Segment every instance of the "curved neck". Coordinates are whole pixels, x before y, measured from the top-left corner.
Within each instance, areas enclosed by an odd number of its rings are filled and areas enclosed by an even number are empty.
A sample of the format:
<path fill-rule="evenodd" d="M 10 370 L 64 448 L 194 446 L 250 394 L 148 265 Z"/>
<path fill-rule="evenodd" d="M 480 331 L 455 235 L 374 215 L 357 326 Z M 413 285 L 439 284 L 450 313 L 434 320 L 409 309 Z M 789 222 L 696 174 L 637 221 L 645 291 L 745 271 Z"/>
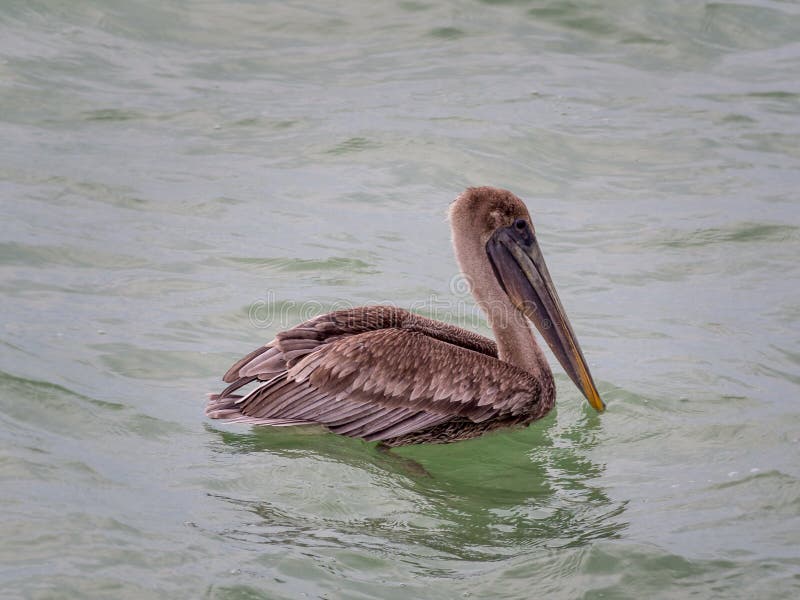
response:
<path fill-rule="evenodd" d="M 499 359 L 512 364 L 534 375 L 537 379 L 552 378 L 552 373 L 545 356 L 537 342 L 526 318 L 508 302 L 509 309 L 497 310 L 492 304 L 487 312 L 487 317 L 494 333 L 497 342 Z"/>
<path fill-rule="evenodd" d="M 508 297 L 493 278 L 492 281 L 500 294 L 487 293 L 483 286 L 477 286 L 473 289 L 473 293 L 479 305 L 485 312 L 489 323 L 494 333 L 498 348 L 498 358 L 503 361 L 514 365 L 526 371 L 541 381 L 548 379 L 552 380 L 552 372 L 544 354 L 537 342 L 526 317 L 514 307 Z"/>
<path fill-rule="evenodd" d="M 515 307 L 500 286 L 492 269 L 484 249 L 477 243 L 470 243 L 469 237 L 460 235 L 454 228 L 454 236 L 453 240 L 456 256 L 463 272 L 470 282 L 472 293 L 481 309 L 485 312 L 496 339 L 499 359 L 514 365 L 528 372 L 543 383 L 547 380 L 552 381 L 552 372 L 543 352 L 537 342 L 526 318 Z"/>

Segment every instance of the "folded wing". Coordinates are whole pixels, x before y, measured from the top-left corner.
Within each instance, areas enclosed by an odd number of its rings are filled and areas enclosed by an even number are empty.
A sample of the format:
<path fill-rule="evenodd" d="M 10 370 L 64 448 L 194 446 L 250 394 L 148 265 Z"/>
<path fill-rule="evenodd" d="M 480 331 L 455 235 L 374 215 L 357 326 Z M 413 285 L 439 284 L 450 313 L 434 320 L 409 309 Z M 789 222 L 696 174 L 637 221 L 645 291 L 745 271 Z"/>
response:
<path fill-rule="evenodd" d="M 537 417 L 542 393 L 539 382 L 525 371 L 497 359 L 495 343 L 477 334 L 391 307 L 365 307 L 323 315 L 279 334 L 273 341 L 237 362 L 223 378 L 230 386 L 208 402 L 208 416 L 238 422 L 278 426 L 318 423 L 337 433 L 365 439 L 389 441 L 449 423 L 472 424 L 479 428 L 492 421 L 528 422 Z M 251 382 L 262 382 L 244 396 L 233 393 Z M 550 406 L 541 406 L 543 413 Z"/>

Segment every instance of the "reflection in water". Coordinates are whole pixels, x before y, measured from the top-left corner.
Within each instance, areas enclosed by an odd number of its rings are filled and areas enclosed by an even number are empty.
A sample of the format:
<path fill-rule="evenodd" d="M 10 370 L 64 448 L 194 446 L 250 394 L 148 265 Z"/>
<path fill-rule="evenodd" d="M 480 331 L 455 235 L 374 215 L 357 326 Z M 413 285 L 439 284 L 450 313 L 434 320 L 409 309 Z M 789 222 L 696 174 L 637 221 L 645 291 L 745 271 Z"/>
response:
<path fill-rule="evenodd" d="M 334 493 L 338 503 L 362 503 L 366 496 L 374 504 L 367 512 L 303 511 L 302 504 L 266 488 L 261 492 L 268 498 L 243 499 L 224 492 L 215 496 L 259 517 L 254 521 L 249 517 L 223 535 L 242 541 L 286 545 L 288 539 L 296 546 L 358 548 L 370 552 L 390 550 L 413 563 L 424 555 L 429 571 L 431 558 L 477 561 L 498 560 L 523 554 L 534 548 L 580 547 L 593 540 L 617 537 L 627 524 L 622 520 L 625 504 L 612 502 L 601 488 L 591 484 L 603 474 L 603 466 L 588 458 L 601 423 L 597 417 L 585 415 L 578 421 L 563 429 L 554 424 L 555 414 L 529 429 L 492 434 L 471 441 L 439 446 L 411 446 L 385 455 L 372 444 L 315 431 L 310 435 L 298 430 L 257 428 L 249 433 L 218 431 L 222 444 L 214 448 L 218 452 L 259 454 L 265 468 L 276 459 L 289 460 L 287 478 L 296 477 L 314 463 L 314 486 L 333 487 L 344 477 L 352 481 L 354 468 L 362 480 L 359 498 L 352 497 L 346 488 Z M 418 462 L 429 474 L 412 471 L 400 457 Z"/>

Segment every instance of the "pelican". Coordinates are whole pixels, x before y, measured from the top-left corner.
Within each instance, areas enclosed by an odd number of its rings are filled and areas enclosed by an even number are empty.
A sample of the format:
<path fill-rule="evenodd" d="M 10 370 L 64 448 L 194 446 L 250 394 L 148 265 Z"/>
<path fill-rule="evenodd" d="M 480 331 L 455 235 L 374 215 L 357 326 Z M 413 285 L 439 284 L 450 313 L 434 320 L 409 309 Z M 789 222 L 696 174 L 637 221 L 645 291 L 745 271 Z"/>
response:
<path fill-rule="evenodd" d="M 334 433 L 380 443 L 390 447 L 422 443 L 447 443 L 476 437 L 495 429 L 527 425 L 545 416 L 555 404 L 554 376 L 528 322 L 533 323 L 573 382 L 597 412 L 605 408 L 542 257 L 531 218 L 523 201 L 509 191 L 488 187 L 467 188 L 451 205 L 449 212 L 455 256 L 478 304 L 485 313 L 496 340 L 392 306 L 366 306 L 323 314 L 277 334 L 274 339 L 236 362 L 222 378 L 229 386 L 210 398 L 205 413 L 211 418 L 256 425 L 283 426 L 320 424 Z M 254 381 L 258 385 L 248 393 L 234 393 Z"/>

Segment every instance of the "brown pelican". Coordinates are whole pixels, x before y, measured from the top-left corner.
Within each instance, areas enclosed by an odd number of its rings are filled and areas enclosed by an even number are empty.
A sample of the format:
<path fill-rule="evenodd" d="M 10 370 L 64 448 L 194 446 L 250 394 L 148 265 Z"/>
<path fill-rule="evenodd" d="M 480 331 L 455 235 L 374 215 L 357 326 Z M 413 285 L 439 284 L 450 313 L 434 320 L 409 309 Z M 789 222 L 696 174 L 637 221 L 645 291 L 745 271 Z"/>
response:
<path fill-rule="evenodd" d="M 222 378 L 229 386 L 220 394 L 211 396 L 206 411 L 208 417 L 249 424 L 278 426 L 321 424 L 336 433 L 395 446 L 420 443 L 444 443 L 473 438 L 491 430 L 514 425 L 526 425 L 544 416 L 554 406 L 555 390 L 552 372 L 527 321 L 532 321 L 576 386 L 598 412 L 605 408 L 547 270 L 526 205 L 510 191 L 484 187 L 468 189 L 451 204 L 450 217 L 454 250 L 461 269 L 471 283 L 473 296 L 488 318 L 497 343 L 473 332 L 390 306 L 367 306 L 324 314 L 277 334 L 276 338 L 236 362 Z M 233 393 L 254 381 L 255 389 L 243 395 Z"/>

